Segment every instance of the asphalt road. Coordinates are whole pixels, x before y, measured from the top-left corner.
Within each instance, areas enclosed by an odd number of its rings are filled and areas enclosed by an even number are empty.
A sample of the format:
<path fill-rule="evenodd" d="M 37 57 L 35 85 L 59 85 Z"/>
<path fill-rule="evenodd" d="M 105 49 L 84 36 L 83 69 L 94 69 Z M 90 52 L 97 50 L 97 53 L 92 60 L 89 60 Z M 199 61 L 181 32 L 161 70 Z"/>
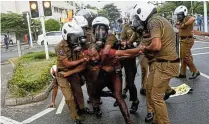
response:
<path fill-rule="evenodd" d="M 193 87 L 193 92 L 182 96 L 173 97 L 167 100 L 166 102 L 169 114 L 169 119 L 170 117 L 171 124 L 209 124 L 208 120 L 209 114 L 209 67 L 208 63 L 209 59 L 209 42 L 195 42 L 192 51 L 194 59 L 195 64 L 199 70 L 203 74 L 199 78 L 194 80 L 184 79 L 180 80 L 175 78 L 171 80 L 171 86 L 178 86 L 183 83 L 188 84 L 192 89 Z M 50 103 L 51 99 L 51 95 L 45 100 L 37 103 L 19 106 L 13 107 L 6 107 L 2 106 L 1 112 L 1 116 L 9 118 L 16 121 L 18 121 L 13 124 L 18 124 L 18 122 L 30 122 L 32 124 L 74 124 L 69 118 L 69 114 L 67 106 L 65 104 L 63 109 L 60 114 L 56 114 L 63 97 L 61 92 L 59 91 L 56 101 L 56 109 L 52 110 L 44 115 L 39 117 L 40 116 L 31 117 L 37 114 L 40 115 L 42 114 L 39 112 L 47 111 L 46 106 Z M 114 107 L 112 106 L 115 100 L 111 98 L 102 98 L 103 103 L 102 106 L 103 116 L 101 119 L 97 119 L 94 115 L 92 116 L 86 115 L 88 116 L 83 116 L 84 124 L 124 124 L 124 121 L 118 107 Z M 131 116 L 135 123 L 136 124 L 144 124 L 144 118 L 146 115 L 146 106 L 145 97 L 140 95 L 138 91 L 138 96 L 140 100 L 139 108 L 136 114 Z M 139 75 L 137 75 L 135 81 L 139 91 L 141 79 L 140 75 L 140 66 L 138 69 Z M 8 72 L 4 70 L 6 65 L 2 65 L 2 72 L 3 76 Z M 88 99 L 87 95 L 85 86 L 83 87 L 85 99 Z M 132 103 L 126 99 L 129 109 Z M 187 71 L 188 78 L 192 74 L 188 71 Z M 9 121 L 5 122 L 8 124 Z"/>

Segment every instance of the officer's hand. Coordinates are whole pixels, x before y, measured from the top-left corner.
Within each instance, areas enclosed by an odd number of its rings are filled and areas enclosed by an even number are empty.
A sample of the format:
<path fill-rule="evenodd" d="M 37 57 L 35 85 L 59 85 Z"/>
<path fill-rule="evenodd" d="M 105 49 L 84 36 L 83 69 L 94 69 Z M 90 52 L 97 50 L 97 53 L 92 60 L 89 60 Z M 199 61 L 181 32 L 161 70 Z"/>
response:
<path fill-rule="evenodd" d="M 66 77 L 66 73 L 64 72 L 60 72 L 57 74 L 61 77 Z"/>
<path fill-rule="evenodd" d="M 85 61 L 83 62 L 88 62 L 89 60 L 90 59 L 86 57 L 82 59 Z"/>
<path fill-rule="evenodd" d="M 51 104 L 46 107 L 48 108 L 55 108 L 55 103 L 51 103 Z"/>
<path fill-rule="evenodd" d="M 137 47 L 139 50 L 139 54 L 140 54 L 144 53 L 146 46 L 142 45 L 140 45 Z"/>

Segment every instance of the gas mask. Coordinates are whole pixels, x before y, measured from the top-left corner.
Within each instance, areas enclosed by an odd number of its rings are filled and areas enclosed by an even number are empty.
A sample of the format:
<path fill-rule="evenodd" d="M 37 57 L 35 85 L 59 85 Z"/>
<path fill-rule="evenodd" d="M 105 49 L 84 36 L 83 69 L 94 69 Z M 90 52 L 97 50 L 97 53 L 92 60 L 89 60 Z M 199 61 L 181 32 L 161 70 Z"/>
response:
<path fill-rule="evenodd" d="M 181 12 L 177 14 L 177 19 L 180 23 L 181 22 L 183 21 L 185 17 L 184 12 Z"/>
<path fill-rule="evenodd" d="M 105 26 L 101 25 L 97 25 L 97 27 L 95 29 L 95 33 L 96 43 L 98 46 L 102 46 L 104 43 L 104 41 L 107 36 L 107 32 L 105 28 Z"/>
<path fill-rule="evenodd" d="M 82 49 L 82 47 L 81 47 L 79 38 L 74 34 L 70 34 L 69 36 L 68 34 L 68 41 L 67 41 L 69 45 L 71 48 L 71 50 L 72 48 L 74 52 L 80 52 Z"/>
<path fill-rule="evenodd" d="M 132 22 L 131 27 L 133 30 L 133 31 L 141 34 L 145 28 L 145 23 L 142 21 L 140 19 L 136 14 L 133 18 Z"/>
<path fill-rule="evenodd" d="M 100 60 L 90 60 L 89 63 L 91 66 L 96 66 L 100 64 Z"/>

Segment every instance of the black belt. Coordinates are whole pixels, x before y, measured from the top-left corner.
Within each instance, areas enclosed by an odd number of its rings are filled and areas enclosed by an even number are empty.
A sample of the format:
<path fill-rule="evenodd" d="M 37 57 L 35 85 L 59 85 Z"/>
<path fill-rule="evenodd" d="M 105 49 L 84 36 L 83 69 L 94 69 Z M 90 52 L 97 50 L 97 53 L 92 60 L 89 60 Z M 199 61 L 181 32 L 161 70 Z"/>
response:
<path fill-rule="evenodd" d="M 175 60 L 168 60 L 160 59 L 156 59 L 157 62 L 162 62 L 175 63 L 180 62 L 180 59 L 179 58 Z"/>
<path fill-rule="evenodd" d="M 180 36 L 181 39 L 193 38 L 193 36 Z"/>

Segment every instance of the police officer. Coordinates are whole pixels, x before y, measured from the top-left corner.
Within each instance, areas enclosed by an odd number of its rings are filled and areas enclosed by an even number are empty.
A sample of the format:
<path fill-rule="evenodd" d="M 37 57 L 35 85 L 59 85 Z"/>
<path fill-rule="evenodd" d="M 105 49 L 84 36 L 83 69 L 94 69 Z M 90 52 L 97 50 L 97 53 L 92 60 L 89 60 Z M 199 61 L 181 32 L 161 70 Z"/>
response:
<path fill-rule="evenodd" d="M 154 56 L 154 57 L 153 61 L 149 63 L 150 71 L 148 78 L 148 81 L 146 87 L 146 93 L 147 109 L 152 108 L 153 113 L 148 113 L 148 117 L 154 114 L 154 121 L 152 122 L 159 124 L 170 124 L 168 116 L 167 108 L 164 99 L 163 101 L 164 95 L 162 95 L 166 92 L 169 86 L 169 82 L 171 78 L 175 77 L 178 73 L 179 64 L 178 61 L 179 61 L 176 50 L 175 39 L 175 34 L 171 24 L 164 18 L 156 15 L 157 11 L 157 10 L 154 6 L 154 5 L 146 3 L 141 3 L 136 5 L 134 9 L 135 11 L 135 16 L 134 16 L 132 25 L 137 33 L 139 30 L 143 30 L 145 32 L 150 32 L 151 44 L 147 46 L 138 46 L 143 49 L 144 53 L 148 52 L 152 52 Z M 145 121 L 148 120 L 146 116 Z"/>
<path fill-rule="evenodd" d="M 62 28 L 62 32 L 63 40 L 58 44 L 56 48 L 57 60 L 57 69 L 58 73 L 61 72 L 65 72 L 69 70 L 69 69 L 73 70 L 74 69 L 78 66 L 84 64 L 89 59 L 84 58 L 79 60 L 77 55 L 81 48 L 78 42 L 80 37 L 83 36 L 83 31 L 81 27 L 74 22 L 69 22 L 64 24 Z M 85 109 L 84 104 L 83 93 L 82 93 L 80 76 L 77 73 L 65 78 L 64 78 L 58 75 L 57 78 L 58 84 L 61 89 L 66 101 L 66 103 L 70 111 L 71 118 L 75 121 L 76 124 L 81 124 L 81 122 L 78 114 L 77 109 L 79 113 L 85 112 L 89 112 L 87 111 L 89 110 Z"/>
<path fill-rule="evenodd" d="M 186 7 L 181 5 L 182 6 L 177 7 L 175 10 L 174 14 L 178 15 L 177 16 L 177 22 L 178 20 L 177 26 L 178 24 L 177 28 L 179 28 L 180 44 L 180 52 L 181 64 L 180 73 L 178 77 L 176 78 L 186 78 L 186 67 L 188 66 L 190 70 L 192 72 L 192 76 L 188 78 L 190 79 L 194 79 L 197 78 L 200 74 L 200 73 L 197 69 L 193 62 L 193 58 L 191 53 L 191 49 L 194 43 L 194 40 L 192 32 L 193 30 L 193 25 L 195 21 L 195 18 L 191 16 L 188 16 L 188 11 Z"/>
<path fill-rule="evenodd" d="M 129 89 L 130 97 L 130 101 L 133 101 L 130 112 L 133 113 L 137 111 L 139 103 L 139 100 L 138 100 L 136 87 L 134 83 L 135 79 L 136 71 L 137 73 L 136 61 L 136 57 L 132 57 L 134 58 L 129 58 L 121 60 L 120 62 L 125 71 L 126 84 L 126 88 L 123 90 L 123 94 L 124 98 L 126 96 L 125 94 Z M 124 24 L 121 34 L 121 38 L 122 49 L 129 49 L 134 48 L 133 43 L 134 42 L 138 39 L 137 35 L 132 29 L 128 23 L 126 24 Z"/>
<path fill-rule="evenodd" d="M 84 37 L 82 37 L 81 42 L 81 44 L 80 42 L 83 51 L 87 49 L 88 49 L 89 44 L 95 41 L 88 23 L 87 19 L 83 16 L 75 16 L 73 19 L 73 21 L 77 23 L 82 28 L 84 32 Z M 91 102 L 92 92 L 91 94 L 92 90 L 92 81 L 89 79 L 92 79 L 87 77 L 89 77 L 89 73 L 85 72 L 82 73 L 82 74 L 85 78 L 87 89 L 88 94 L 89 98 L 87 101 L 87 103 L 90 103 Z"/>

